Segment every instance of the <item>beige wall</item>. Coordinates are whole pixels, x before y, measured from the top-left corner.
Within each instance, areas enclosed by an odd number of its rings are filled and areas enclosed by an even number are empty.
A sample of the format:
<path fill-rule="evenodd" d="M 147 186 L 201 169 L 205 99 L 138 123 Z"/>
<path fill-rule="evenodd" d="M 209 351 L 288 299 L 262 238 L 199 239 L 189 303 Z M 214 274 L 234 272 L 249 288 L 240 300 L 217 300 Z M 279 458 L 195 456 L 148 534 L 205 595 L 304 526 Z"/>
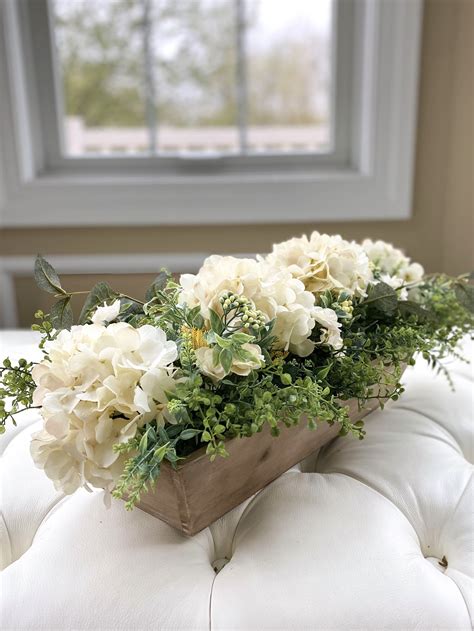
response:
<path fill-rule="evenodd" d="M 472 245 L 474 226 L 472 162 L 473 64 L 474 0 L 426 0 L 424 18 L 413 216 L 409 221 L 322 223 L 255 226 L 251 225 L 125 228 L 108 229 L 105 238 L 103 229 L 12 229 L 0 231 L 2 254 L 33 254 L 40 250 L 43 254 L 144 252 L 215 251 L 227 253 L 267 251 L 273 242 L 316 229 L 341 233 L 345 238 L 360 239 L 366 236 L 388 240 L 402 247 L 430 271 L 442 270 L 453 273 L 474 269 L 474 253 Z M 35 306 L 39 304 L 40 299 L 29 279 L 16 279 L 22 325 L 27 325 Z M 140 293 L 150 278 L 141 276 L 134 278 L 111 278 L 122 291 L 134 289 L 134 294 Z M 68 287 L 87 288 L 94 279 L 90 277 L 68 279 Z"/>

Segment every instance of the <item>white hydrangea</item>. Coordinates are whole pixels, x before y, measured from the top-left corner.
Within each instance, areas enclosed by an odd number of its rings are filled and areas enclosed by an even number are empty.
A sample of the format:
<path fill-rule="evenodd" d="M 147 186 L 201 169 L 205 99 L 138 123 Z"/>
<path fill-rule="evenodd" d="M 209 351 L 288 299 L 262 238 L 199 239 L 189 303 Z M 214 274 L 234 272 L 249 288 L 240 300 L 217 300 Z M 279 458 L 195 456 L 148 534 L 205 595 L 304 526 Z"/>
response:
<path fill-rule="evenodd" d="M 112 491 L 128 456 L 122 456 L 113 451 L 113 444 L 126 442 L 134 436 L 138 428 L 155 418 L 159 423 L 173 422 L 166 409 L 166 392 L 173 389 L 173 363 L 178 356 L 175 342 L 167 340 L 164 332 L 160 329 L 147 325 L 137 329 L 126 323 L 117 323 L 106 326 L 94 323 L 61 331 L 56 339 L 46 344 L 48 359 L 34 367 L 33 377 L 37 386 L 34 396 L 34 405 L 42 405 L 43 429 L 32 437 L 31 452 L 36 465 L 44 470 L 57 489 L 69 495 L 81 486 L 91 486 Z M 100 312 L 100 321 L 105 315 L 114 316 Z"/>
<path fill-rule="evenodd" d="M 210 309 L 221 312 L 220 296 L 227 291 L 243 295 L 252 301 L 257 309 L 263 312 L 267 322 L 275 319 L 274 334 L 281 349 L 290 351 L 301 356 L 308 356 L 312 351 L 315 344 L 308 339 L 315 324 L 313 314 L 315 302 L 314 296 L 306 290 L 303 283 L 292 276 L 288 270 L 274 268 L 266 262 L 252 259 L 241 259 L 230 256 L 213 255 L 207 258 L 197 274 L 182 274 L 180 281 L 182 288 L 179 302 L 190 307 L 200 306 L 202 316 L 209 321 Z"/>
<path fill-rule="evenodd" d="M 97 324 L 103 324 L 111 322 L 115 320 L 118 316 L 120 312 L 121 305 L 120 300 L 116 300 L 112 305 L 107 305 L 105 301 L 103 306 L 96 309 L 91 319 L 92 323 Z"/>
<path fill-rule="evenodd" d="M 362 245 L 368 256 L 374 269 L 376 276 L 394 289 L 399 290 L 399 297 L 403 300 L 407 299 L 408 295 L 407 289 L 402 286 L 413 284 L 419 282 L 424 277 L 424 269 L 419 263 L 411 262 L 411 259 L 404 254 L 402 250 L 396 248 L 391 244 L 381 240 L 373 241 L 369 239 L 364 239 Z"/>
<path fill-rule="evenodd" d="M 350 295 L 361 296 L 365 295 L 367 286 L 372 279 L 372 273 L 367 255 L 361 246 L 354 242 L 348 242 L 338 235 L 331 236 L 314 231 L 309 238 L 305 235 L 274 245 L 272 251 L 266 259 L 270 265 L 280 268 L 288 269 L 295 278 L 303 282 L 307 290 L 314 293 L 330 290 L 346 290 Z"/>
<path fill-rule="evenodd" d="M 322 329 L 320 338 L 320 342 L 328 345 L 332 347 L 336 350 L 338 350 L 343 347 L 343 342 L 340 331 L 341 327 L 341 323 L 338 321 L 336 312 L 332 309 L 328 308 L 316 307 L 315 320 L 321 325 Z"/>

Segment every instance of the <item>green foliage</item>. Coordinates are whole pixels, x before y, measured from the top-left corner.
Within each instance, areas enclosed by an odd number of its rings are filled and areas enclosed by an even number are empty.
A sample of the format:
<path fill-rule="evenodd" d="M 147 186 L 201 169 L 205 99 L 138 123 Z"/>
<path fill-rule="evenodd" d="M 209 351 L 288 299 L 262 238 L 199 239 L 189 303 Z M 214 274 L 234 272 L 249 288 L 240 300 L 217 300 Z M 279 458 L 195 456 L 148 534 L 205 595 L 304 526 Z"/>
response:
<path fill-rule="evenodd" d="M 71 296 L 66 296 L 54 304 L 51 310 L 51 322 L 55 329 L 70 329 L 73 323 L 73 313 L 71 305 Z"/>
<path fill-rule="evenodd" d="M 71 302 L 72 296 L 83 293 L 87 294 L 78 320 L 78 324 L 85 324 L 90 320 L 91 316 L 99 306 L 113 303 L 116 299 L 121 299 L 121 308 L 117 319 L 137 325 L 143 320 L 143 302 L 137 299 L 115 291 L 105 282 L 101 281 L 96 284 L 90 292 L 71 292 L 64 289 L 57 273 L 51 264 L 38 254 L 35 263 L 35 280 L 39 288 L 55 296 L 59 300 L 52 306 L 47 325 L 58 331 L 62 329 L 70 329 L 74 321 L 74 317 Z M 32 329 L 46 333 L 46 329 L 34 324 Z M 156 279 L 153 287 L 158 287 Z"/>
<path fill-rule="evenodd" d="M 51 264 L 46 261 L 39 253 L 36 258 L 34 270 L 34 278 L 39 288 L 47 292 L 55 295 L 60 294 L 66 294 L 61 285 L 59 277 Z"/>
<path fill-rule="evenodd" d="M 398 304 L 398 299 L 396 291 L 387 284 L 383 282 L 379 282 L 379 283 L 369 286 L 366 299 L 361 304 L 361 306 L 380 313 L 387 316 L 393 315 L 397 308 Z"/>
<path fill-rule="evenodd" d="M 118 453 L 130 454 L 131 456 L 126 463 L 123 474 L 113 494 L 116 497 L 126 497 L 126 507 L 129 511 L 139 500 L 141 493 L 146 491 L 149 487 L 154 485 L 159 475 L 161 463 L 165 460 L 174 465 L 178 462 L 175 446 L 180 437 L 181 427 L 177 424 L 167 429 L 150 425 L 147 425 L 140 433 L 127 443 L 114 446 Z"/>
<path fill-rule="evenodd" d="M 104 305 L 104 303 L 108 304 L 112 302 L 117 298 L 118 294 L 112 290 L 108 283 L 101 281 L 100 280 L 92 289 L 87 296 L 81 311 L 79 318 L 79 324 L 83 324 L 86 323 L 90 316 L 98 306 Z"/>
<path fill-rule="evenodd" d="M 204 321 L 200 308 L 179 303 L 180 288 L 168 274 L 161 272 L 148 291 L 146 303 L 113 290 L 105 283 L 98 283 L 87 296 L 79 321 L 86 324 L 96 308 L 120 298 L 121 308 L 117 319 L 137 327 L 147 324 L 162 328 L 178 347 L 174 390 L 168 394 L 168 411 L 174 422 L 162 427 L 156 420 L 139 429 L 133 440 L 115 447 L 124 462 L 124 471 L 113 495 L 127 499 L 127 508 L 132 508 L 142 492 L 153 486 L 159 476 L 163 461 L 175 466 L 194 451 L 202 447 L 212 460 L 227 455 L 226 440 L 236 437 L 245 439 L 267 428 L 277 437 L 282 426 L 291 427 L 303 421 L 313 430 L 320 422 L 340 423 L 340 434 L 364 438 L 364 422 L 351 423 L 344 401 L 356 398 L 361 406 L 375 398 L 382 407 L 387 399 L 396 400 L 403 392 L 400 378 L 405 365 L 413 363 L 416 354 L 421 354 L 435 370 L 447 374 L 441 360 L 450 354 L 456 355 L 456 346 L 464 335 L 473 333 L 474 325 L 472 306 L 473 287 L 468 276 L 454 278 L 436 274 L 408 288 L 409 300 L 399 300 L 397 292 L 383 282 L 370 286 L 366 297 L 358 300 L 345 293 L 324 292 L 318 295 L 319 306 L 335 309 L 342 327 L 343 348 L 336 350 L 326 345 L 317 345 L 309 357 L 302 358 L 275 348 L 272 325 L 247 297 L 225 291 L 211 309 L 209 321 Z M 64 289 L 56 272 L 41 256 L 35 264 L 35 276 L 40 286 L 60 300 L 52 307 L 50 315 L 38 311 L 33 329 L 42 335 L 40 346 L 46 353 L 48 341 L 57 337 L 59 329 L 72 326 L 72 316 L 69 305 L 72 294 Z M 34 383 L 31 374 L 33 364 L 22 360 L 15 366 L 7 359 L 0 370 L 0 429 L 20 411 L 33 407 Z M 233 363 L 254 360 L 246 344 L 258 344 L 264 357 L 262 365 L 244 377 L 232 372 Z M 214 380 L 201 372 L 197 352 L 201 348 L 210 349 L 223 378 Z M 312 338 L 318 343 L 320 331 L 315 327 Z"/>
<path fill-rule="evenodd" d="M 38 322 L 34 323 L 31 328 L 35 331 L 41 334 L 41 340 L 39 346 L 40 349 L 44 349 L 44 346 L 47 341 L 55 339 L 59 331 L 58 329 L 55 329 L 52 322 L 49 314 L 44 314 L 44 311 L 38 310 L 35 314 L 35 318 Z"/>
<path fill-rule="evenodd" d="M 154 298 L 159 296 L 159 292 L 164 290 L 166 286 L 169 279 L 169 274 L 163 269 L 154 280 L 152 284 L 149 288 L 146 293 L 146 301 L 149 302 Z"/>
<path fill-rule="evenodd" d="M 16 425 L 15 416 L 24 410 L 33 408 L 33 396 L 35 385 L 31 373 L 34 364 L 24 359 L 20 359 L 17 364 L 13 364 L 10 359 L 6 358 L 0 368 L 0 434 L 4 433 L 7 420 L 9 419 Z"/>
<path fill-rule="evenodd" d="M 474 286 L 470 285 L 465 282 L 460 282 L 455 285 L 455 291 L 456 297 L 460 304 L 472 313 L 474 313 Z"/>

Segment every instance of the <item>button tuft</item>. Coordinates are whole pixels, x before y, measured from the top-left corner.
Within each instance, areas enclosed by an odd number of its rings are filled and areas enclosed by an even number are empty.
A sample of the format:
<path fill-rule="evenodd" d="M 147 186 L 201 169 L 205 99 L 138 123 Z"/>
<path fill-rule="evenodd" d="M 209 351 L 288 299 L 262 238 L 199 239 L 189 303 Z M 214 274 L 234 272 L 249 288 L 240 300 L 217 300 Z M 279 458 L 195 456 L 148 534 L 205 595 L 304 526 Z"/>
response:
<path fill-rule="evenodd" d="M 443 555 L 443 556 L 441 560 L 442 561 L 438 561 L 438 564 L 445 569 L 448 568 L 448 562 L 446 556 Z"/>
<path fill-rule="evenodd" d="M 212 566 L 216 574 L 218 574 L 223 568 L 228 562 L 229 564 L 230 559 L 226 557 L 216 559 L 212 562 Z"/>

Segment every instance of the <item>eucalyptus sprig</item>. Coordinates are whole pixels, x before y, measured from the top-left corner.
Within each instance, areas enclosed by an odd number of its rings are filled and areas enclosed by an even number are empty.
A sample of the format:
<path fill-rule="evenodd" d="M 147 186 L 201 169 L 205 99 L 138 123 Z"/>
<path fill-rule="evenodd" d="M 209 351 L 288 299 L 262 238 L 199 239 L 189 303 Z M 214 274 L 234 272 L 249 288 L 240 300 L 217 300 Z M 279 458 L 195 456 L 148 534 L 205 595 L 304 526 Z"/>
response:
<path fill-rule="evenodd" d="M 89 291 L 69 291 L 63 288 L 59 276 L 54 268 L 48 261 L 38 254 L 35 261 L 34 274 L 35 281 L 39 288 L 54 296 L 57 300 L 50 309 L 50 321 L 55 330 L 70 329 L 75 320 L 71 304 L 72 297 L 76 295 L 87 295 L 78 320 L 78 324 L 85 324 L 97 307 L 112 303 L 119 298 L 123 302 L 119 319 L 126 321 L 133 319 L 138 313 L 142 313 L 142 308 L 146 303 L 138 299 L 112 289 L 107 283 L 102 281 L 98 283 Z"/>

